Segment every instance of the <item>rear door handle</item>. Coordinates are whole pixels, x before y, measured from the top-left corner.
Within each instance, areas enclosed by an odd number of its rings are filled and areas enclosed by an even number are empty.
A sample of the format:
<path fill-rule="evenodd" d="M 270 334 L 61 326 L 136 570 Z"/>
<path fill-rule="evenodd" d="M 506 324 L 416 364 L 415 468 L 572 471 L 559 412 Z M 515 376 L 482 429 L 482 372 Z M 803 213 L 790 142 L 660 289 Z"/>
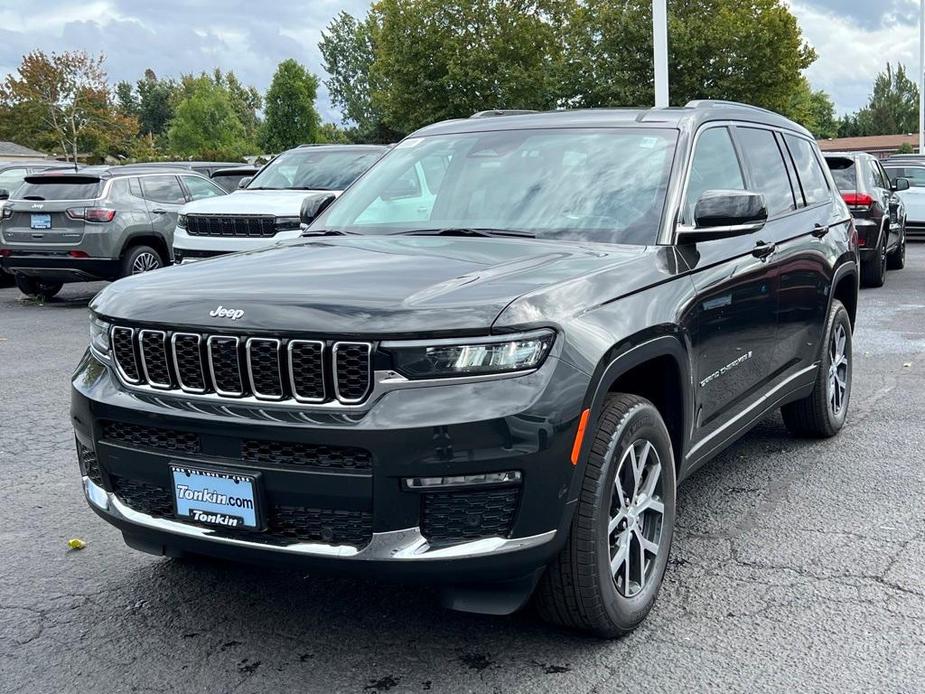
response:
<path fill-rule="evenodd" d="M 166 214 L 168 210 L 161 208 L 155 208 L 150 211 L 154 214 Z"/>
<path fill-rule="evenodd" d="M 830 226 L 828 225 L 815 224 L 811 234 L 816 238 L 821 238 L 825 236 L 829 232 Z"/>
<path fill-rule="evenodd" d="M 760 240 L 752 251 L 753 257 L 764 259 L 771 255 L 776 249 L 776 244 L 772 243 L 766 243 Z"/>

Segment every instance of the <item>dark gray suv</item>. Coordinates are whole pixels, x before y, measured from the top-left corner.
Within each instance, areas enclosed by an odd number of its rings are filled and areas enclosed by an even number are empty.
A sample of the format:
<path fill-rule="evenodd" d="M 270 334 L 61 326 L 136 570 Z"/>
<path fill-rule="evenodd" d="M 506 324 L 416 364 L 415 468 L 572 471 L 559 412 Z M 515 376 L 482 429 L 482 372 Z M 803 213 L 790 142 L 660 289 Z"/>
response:
<path fill-rule="evenodd" d="M 27 176 L 23 184 L 3 207 L 0 220 L 0 261 L 3 269 L 14 274 L 17 286 L 27 295 L 49 298 L 59 291 L 64 283 L 115 279 L 159 268 L 171 262 L 172 239 L 179 209 L 187 202 L 225 194 L 224 190 L 202 175 L 191 171 L 171 171 L 160 168 L 119 167 L 94 167 L 75 172 L 54 171 Z"/>

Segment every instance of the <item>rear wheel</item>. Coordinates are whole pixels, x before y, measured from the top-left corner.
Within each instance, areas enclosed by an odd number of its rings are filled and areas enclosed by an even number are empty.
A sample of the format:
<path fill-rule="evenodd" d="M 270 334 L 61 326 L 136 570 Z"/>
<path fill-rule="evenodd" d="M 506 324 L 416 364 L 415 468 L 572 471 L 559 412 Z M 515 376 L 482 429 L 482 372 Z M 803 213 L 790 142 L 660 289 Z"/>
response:
<path fill-rule="evenodd" d="M 127 251 L 123 260 L 123 267 L 122 276 L 128 276 L 140 274 L 163 267 L 164 262 L 157 250 L 148 246 L 136 246 Z"/>
<path fill-rule="evenodd" d="M 0 270 L 0 288 L 11 287 L 15 285 L 14 277 L 9 273 L 1 269 Z"/>
<path fill-rule="evenodd" d="M 847 310 L 839 300 L 833 300 L 825 335 L 826 348 L 819 365 L 813 393 L 803 399 L 783 406 L 781 410 L 785 424 L 792 433 L 798 436 L 823 438 L 835 436 L 845 423 L 851 391 L 852 367 L 852 328 Z"/>
<path fill-rule="evenodd" d="M 905 234 L 903 231 L 899 245 L 888 257 L 888 269 L 895 270 L 901 269 L 905 267 L 906 244 Z"/>
<path fill-rule="evenodd" d="M 630 394 L 616 394 L 609 397 L 598 423 L 566 546 L 545 572 L 536 596 L 537 605 L 542 618 L 559 625 L 591 632 L 599 636 L 611 638 L 628 633 L 641 623 L 654 604 L 667 564 L 675 517 L 675 474 L 670 437 L 658 410 L 646 399 Z"/>
<path fill-rule="evenodd" d="M 48 299 L 56 295 L 61 289 L 63 284 L 59 282 L 46 281 L 39 278 L 16 275 L 15 280 L 16 285 L 23 294 L 32 297 L 44 299 Z"/>
<path fill-rule="evenodd" d="M 887 267 L 887 258 L 886 245 L 879 247 L 876 255 L 862 263 L 861 272 L 861 276 L 862 284 L 867 287 L 880 287 L 884 285 Z"/>

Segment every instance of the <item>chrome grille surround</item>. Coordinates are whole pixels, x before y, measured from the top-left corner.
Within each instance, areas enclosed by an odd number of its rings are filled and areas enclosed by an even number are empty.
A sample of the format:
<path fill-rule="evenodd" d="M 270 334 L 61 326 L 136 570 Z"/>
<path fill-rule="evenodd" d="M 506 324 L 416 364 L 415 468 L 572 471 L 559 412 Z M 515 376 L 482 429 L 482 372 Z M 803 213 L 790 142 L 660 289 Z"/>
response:
<path fill-rule="evenodd" d="M 368 396 L 372 381 L 370 377 L 371 367 L 371 344 L 363 342 L 348 342 L 344 341 L 335 343 L 332 349 L 332 354 L 334 365 L 334 388 L 337 399 L 343 403 L 354 404 L 361 402 Z M 362 384 L 365 377 L 365 386 Z"/>
<path fill-rule="evenodd" d="M 202 357 L 202 335 L 195 333 L 188 333 L 176 332 L 171 335 L 171 352 L 173 360 L 174 372 L 180 389 L 187 393 L 202 394 L 207 392 L 207 380 Z M 195 354 L 195 363 L 188 362 L 189 355 L 184 354 L 181 361 L 178 342 L 187 342 L 187 349 L 192 349 Z M 197 377 L 202 386 L 188 382 Z M 194 341 L 192 345 L 188 345 L 189 341 Z M 184 374 L 188 377 L 194 378 L 184 378 Z"/>
<path fill-rule="evenodd" d="M 326 344 L 322 341 L 312 340 L 289 340 L 287 347 L 288 357 L 287 362 L 288 366 L 289 386 L 295 400 L 302 403 L 320 403 L 326 400 L 327 391 L 324 378 L 324 357 Z M 295 361 L 294 353 L 299 350 L 312 347 L 317 348 L 318 352 L 317 360 L 319 369 L 316 376 L 320 387 L 320 395 L 303 395 L 305 385 L 301 376 L 297 377 L 294 367 Z"/>
<path fill-rule="evenodd" d="M 240 365 L 240 340 L 237 336 L 217 335 L 210 335 L 207 340 L 207 355 L 212 384 L 216 393 L 222 396 L 231 397 L 239 397 L 244 395 L 244 385 Z M 227 369 L 230 373 L 217 375 L 216 366 L 216 345 L 229 344 L 233 344 L 233 363 L 219 364 L 223 371 Z M 219 383 L 220 379 L 227 386 L 232 379 L 237 382 L 237 389 L 223 387 Z M 218 359 L 228 359 L 229 355 L 218 353 Z M 225 376 L 229 376 L 229 381 L 225 381 Z"/>
<path fill-rule="evenodd" d="M 120 377 L 127 383 L 135 385 L 141 384 L 142 380 L 135 350 L 135 329 L 118 326 L 112 326 L 110 333 L 113 357 Z"/>
<path fill-rule="evenodd" d="M 166 340 L 166 333 L 161 330 L 142 329 L 138 331 L 138 344 L 142 370 L 145 379 L 152 387 L 162 389 L 170 389 L 173 385 L 170 375 L 170 370 L 167 359 Z M 149 345 L 149 338 L 160 344 L 160 349 L 156 349 L 157 345 Z M 159 380 L 154 376 L 167 377 Z M 149 356 L 148 351 L 153 352 Z"/>
<path fill-rule="evenodd" d="M 283 385 L 281 357 L 281 340 L 274 338 L 259 338 L 251 337 L 246 340 L 245 347 L 247 370 L 252 393 L 259 399 L 272 400 L 282 400 L 285 393 Z M 254 347 L 261 344 L 272 344 L 273 361 L 276 363 L 271 363 L 265 359 L 255 361 L 252 356 Z M 258 377 L 262 380 L 264 376 L 275 377 L 274 389 L 278 392 L 262 392 L 258 386 Z"/>

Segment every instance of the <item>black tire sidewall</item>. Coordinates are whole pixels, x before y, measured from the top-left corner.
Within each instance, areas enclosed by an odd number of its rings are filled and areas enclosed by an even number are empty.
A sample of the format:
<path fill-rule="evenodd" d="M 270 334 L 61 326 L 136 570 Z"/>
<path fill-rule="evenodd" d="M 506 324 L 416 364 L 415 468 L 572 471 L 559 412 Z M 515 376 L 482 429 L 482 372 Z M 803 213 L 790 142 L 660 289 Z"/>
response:
<path fill-rule="evenodd" d="M 53 297 L 61 290 L 64 284 L 57 282 L 51 282 L 45 281 L 40 278 L 23 276 L 16 274 L 15 281 L 17 287 L 23 294 L 33 297 L 38 297 L 46 299 Z"/>
<path fill-rule="evenodd" d="M 829 427 L 833 433 L 838 431 L 843 427 L 846 420 L 852 392 L 853 352 L 852 341 L 852 328 L 849 315 L 845 307 L 840 302 L 833 305 L 832 314 L 825 337 L 824 349 L 820 365 L 820 378 L 819 385 Z M 844 326 L 846 335 L 846 355 L 848 359 L 846 375 L 846 388 L 845 401 L 840 414 L 836 416 L 829 406 L 828 379 L 828 371 L 831 365 L 830 347 L 832 338 L 836 328 L 840 324 Z"/>
<path fill-rule="evenodd" d="M 158 251 L 152 247 L 146 246 L 136 246 L 129 249 L 124 257 L 123 266 L 123 277 L 127 277 L 134 276 L 133 269 L 133 265 L 137 257 L 143 253 L 148 252 L 153 254 L 158 258 L 160 265 L 157 269 L 163 268 L 165 263 L 164 259 Z M 146 273 L 137 273 L 140 275 Z"/>
<path fill-rule="evenodd" d="M 676 483 L 670 436 L 657 410 L 653 405 L 646 403 L 634 407 L 621 421 L 616 430 L 610 434 L 605 465 L 601 476 L 598 490 L 596 526 L 599 533 L 597 539 L 597 574 L 603 605 L 612 623 L 617 624 L 620 631 L 628 631 L 640 623 L 651 609 L 657 596 L 667 564 L 671 544 L 676 513 Z M 617 590 L 610 569 L 610 554 L 609 539 L 606 530 L 609 520 L 610 499 L 620 461 L 627 448 L 639 438 L 646 438 L 655 446 L 662 464 L 662 481 L 664 510 L 662 530 L 662 546 L 652 575 L 646 587 L 636 596 L 629 598 L 622 597 Z"/>

